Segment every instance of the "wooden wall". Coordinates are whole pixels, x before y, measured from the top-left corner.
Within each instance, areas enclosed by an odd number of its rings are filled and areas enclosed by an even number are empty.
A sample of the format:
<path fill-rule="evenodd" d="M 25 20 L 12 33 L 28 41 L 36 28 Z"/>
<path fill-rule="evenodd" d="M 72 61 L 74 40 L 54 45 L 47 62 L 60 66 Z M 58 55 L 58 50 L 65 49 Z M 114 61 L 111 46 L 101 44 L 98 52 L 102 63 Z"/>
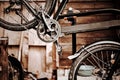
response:
<path fill-rule="evenodd" d="M 68 3 L 63 13 L 66 13 L 69 7 L 72 7 L 74 11 L 78 11 L 83 12 L 87 11 L 100 9 L 107 8 L 111 8 L 115 7 L 114 1 L 112 0 L 70 0 L 70 3 Z M 76 46 L 78 51 L 79 50 L 81 46 L 89 44 L 96 41 L 103 40 L 112 39 L 116 40 L 117 36 L 116 38 L 116 30 L 104 30 L 102 31 L 96 31 L 92 32 L 80 33 L 76 34 L 77 38 L 77 46 Z M 66 36 L 59 39 L 59 40 L 62 46 L 63 50 L 62 49 L 63 53 L 63 57 L 61 58 L 59 58 L 59 68 L 69 68 L 72 62 L 72 61 L 67 59 L 68 56 L 72 54 L 72 35 L 68 35 Z M 76 20 L 76 24 L 83 24 L 96 22 L 105 21 L 109 20 L 116 19 L 116 15 L 115 15 L 111 13 L 107 14 L 103 13 L 105 14 L 98 14 L 89 16 L 81 17 L 77 17 Z M 72 24 L 71 23 L 71 22 L 61 19 L 63 20 L 58 21 L 61 23 L 62 27 L 64 27 Z"/>
<path fill-rule="evenodd" d="M 0 80 L 8 80 L 8 58 L 7 55 L 8 57 L 7 51 L 7 47 L 8 43 L 7 38 L 0 38 Z"/>
<path fill-rule="evenodd" d="M 32 29 L 25 31 L 20 32 L 7 30 L 2 28 L 0 28 L 0 37 L 8 37 L 8 53 L 10 54 L 14 54 L 16 58 L 18 58 L 19 61 L 20 59 L 22 66 L 23 64 L 23 68 L 29 71 L 35 73 L 33 74 L 37 74 L 37 77 L 46 77 L 51 78 L 52 74 L 52 43 L 46 43 L 42 41 L 38 38 L 37 33 L 36 31 Z M 15 14 L 12 10 L 10 14 L 14 16 L 14 18 L 14 19 L 10 17 L 5 14 L 1 14 L 0 12 L 0 17 L 1 17 L 9 21 L 14 22 L 14 20 L 15 19 L 19 20 L 16 22 L 22 22 L 22 19 Z M 7 2 L 2 1 L 4 2 L 0 2 L 0 10 L 3 11 L 3 10 L 1 10 L 3 7 L 8 7 L 8 2 L 6 1 Z M 32 16 L 27 14 L 28 12 L 23 7 L 22 12 L 26 14 L 25 16 L 29 19 L 33 18 Z M 38 0 L 40 1 L 36 0 L 38 1 L 36 3 L 40 5 L 44 5 L 44 1 L 46 0 Z M 36 7 L 36 4 L 34 3 L 30 3 L 33 4 L 31 5 Z"/>
<path fill-rule="evenodd" d="M 20 52 L 21 54 L 22 52 L 21 59 L 21 63 L 22 63 L 24 68 L 28 70 L 33 72 L 38 75 L 38 77 L 46 76 L 51 77 L 53 68 L 53 67 L 55 68 L 57 64 L 58 69 L 59 68 L 69 68 L 72 62 L 73 61 L 68 60 L 67 57 L 72 54 L 72 40 L 71 35 L 68 35 L 59 39 L 60 43 L 62 46 L 63 55 L 62 57 L 58 57 L 56 54 L 55 46 L 51 43 L 50 44 L 42 42 L 38 37 L 35 30 L 32 29 L 27 31 L 19 32 L 11 31 L 0 28 L 0 37 L 7 37 L 9 38 L 8 45 L 9 45 L 8 52 L 10 54 L 14 54 L 17 59 Z M 106 8 L 119 7 L 119 4 L 117 7 L 114 3 L 118 4 L 119 0 L 118 2 L 116 2 L 113 0 L 70 0 L 70 3 L 68 3 L 63 13 L 66 13 L 69 7 L 73 7 L 76 10 L 82 12 L 98 9 Z M 96 41 L 100 40 L 109 39 L 116 39 L 115 33 L 116 35 L 116 30 L 102 30 L 104 31 L 99 31 L 83 33 L 78 33 L 77 36 L 77 50 L 83 45 L 89 44 Z M 96 14 L 98 15 L 93 15 L 89 16 L 81 17 L 76 18 L 77 25 L 78 24 L 82 24 L 96 22 L 102 21 L 111 20 L 116 18 L 116 15 L 112 14 Z M 59 21 L 63 28 L 64 27 L 72 24 L 69 21 L 65 20 L 61 20 Z M 0 11 L 3 6 L 8 6 L 8 3 L 6 2 L 1 4 L 0 5 Z M 10 21 L 14 21 L 13 20 L 5 16 L 0 14 L 2 17 Z M 28 17 L 28 19 L 31 19 L 33 17 L 26 14 L 26 17 Z M 27 12 L 24 8 L 22 12 L 27 13 Z M 40 0 L 42 1 L 42 4 L 40 5 L 44 4 L 44 0 Z M 41 3 L 37 0 L 37 4 Z M 23 21 L 20 18 L 19 22 Z M 18 18 L 17 16 L 14 17 Z M 11 14 L 13 14 L 12 12 Z M 53 64 L 54 62 L 54 66 Z"/>

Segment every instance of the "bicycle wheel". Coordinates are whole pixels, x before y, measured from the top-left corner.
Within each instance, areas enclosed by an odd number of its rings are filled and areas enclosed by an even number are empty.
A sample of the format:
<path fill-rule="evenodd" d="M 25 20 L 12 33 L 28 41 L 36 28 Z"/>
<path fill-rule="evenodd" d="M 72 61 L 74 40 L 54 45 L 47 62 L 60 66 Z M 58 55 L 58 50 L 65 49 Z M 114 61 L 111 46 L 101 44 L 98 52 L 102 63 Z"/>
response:
<path fill-rule="evenodd" d="M 110 70 L 116 59 L 116 54 L 120 54 L 119 51 L 120 53 L 120 44 L 116 42 L 110 41 L 103 41 L 95 43 L 94 43 L 86 47 L 80 51 L 80 55 L 81 54 L 75 61 L 71 67 L 69 76 L 69 80 L 109 80 L 107 79 L 106 79 Z M 120 64 L 115 70 L 110 80 L 120 80 Z"/>
<path fill-rule="evenodd" d="M 9 9 L 10 5 L 9 7 L 10 4 L 9 1 L 0 1 L 0 27 L 10 30 L 15 31 L 25 31 L 23 30 L 34 28 L 37 24 L 38 26 L 39 21 L 27 10 L 22 3 L 14 3 L 16 4 Z M 40 7 L 45 7 L 43 8 L 46 13 L 50 16 L 54 10 L 56 2 L 56 0 L 45 0 L 45 2 L 41 1 L 42 2 L 38 3 L 40 1 L 36 0 L 28 0 L 28 1 L 26 0 L 34 9 L 39 10 Z M 15 4 L 11 2 L 11 6 L 13 4 Z"/>

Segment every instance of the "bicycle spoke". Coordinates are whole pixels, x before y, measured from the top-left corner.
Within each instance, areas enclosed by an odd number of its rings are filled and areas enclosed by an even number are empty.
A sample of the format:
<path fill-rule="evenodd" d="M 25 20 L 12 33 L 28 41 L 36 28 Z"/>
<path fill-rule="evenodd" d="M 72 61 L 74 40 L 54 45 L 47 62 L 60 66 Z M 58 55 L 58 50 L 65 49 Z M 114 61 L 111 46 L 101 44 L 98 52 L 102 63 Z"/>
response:
<path fill-rule="evenodd" d="M 101 59 L 104 63 L 104 58 L 103 51 L 99 52 L 101 53 Z M 104 64 L 102 64 L 101 65 L 104 69 Z"/>
<path fill-rule="evenodd" d="M 106 65 L 108 65 L 108 64 L 100 59 L 96 56 L 94 54 L 90 53 L 92 56 L 101 62 Z"/>
<path fill-rule="evenodd" d="M 18 24 L 24 28 L 24 30 L 25 28 L 27 32 L 29 29 L 27 29 L 27 27 L 20 23 L 18 23 L 20 22 L 16 20 L 15 17 L 11 16 L 12 15 L 7 14 L 7 18 L 8 17 L 15 22 L 17 23 L 15 24 Z M 3 14 L 4 12 L 5 11 L 1 11 L 0 14 Z M 33 31 L 28 31 L 31 32 L 33 34 L 34 34 Z M 30 21 L 27 19 L 28 20 L 24 22 L 26 22 Z M 29 13 L 29 15 L 30 15 L 30 14 Z M 2 17 L 2 16 L 1 15 L 1 17 Z M 20 19 L 20 21 L 21 21 L 21 20 Z"/>
<path fill-rule="evenodd" d="M 119 42 L 118 44 L 114 43 L 110 43 L 109 45 L 108 42 L 106 46 L 106 44 L 102 44 L 102 46 L 100 42 L 100 45 L 91 45 L 82 49 L 81 48 L 80 54 L 81 54 L 76 60 L 72 66 L 70 73 L 69 80 L 106 80 L 108 75 L 110 74 L 108 74 L 112 67 L 112 64 L 114 64 L 114 60 L 116 60 L 115 58 L 119 51 L 120 46 Z M 114 74 L 109 76 L 109 77 L 113 78 L 110 80 L 119 80 L 118 77 L 120 76 L 119 72 L 120 74 L 120 68 L 116 67 L 118 69 L 114 71 Z M 82 66 L 86 68 L 81 68 Z M 117 45 L 119 46 L 116 46 Z"/>
<path fill-rule="evenodd" d="M 110 58 L 109 60 L 109 55 L 107 54 L 109 54 L 107 50 L 106 52 L 107 62 L 108 64 L 109 62 Z"/>
<path fill-rule="evenodd" d="M 100 59 L 98 59 L 100 58 L 96 56 L 90 52 L 88 52 L 88 51 L 84 49 L 84 51 L 86 51 L 89 55 L 90 53 L 92 57 L 95 61 L 96 63 L 97 61 L 96 62 L 95 58 L 104 64 L 106 65 L 108 64 Z M 99 67 L 101 66 L 99 65 L 98 65 Z M 97 64 L 98 64 L 99 63 L 97 63 Z"/>
<path fill-rule="evenodd" d="M 98 60 L 98 57 L 96 56 L 91 55 L 91 56 L 94 61 L 98 66 L 101 70 L 102 69 L 101 65 L 97 62 L 95 58 L 97 58 Z M 99 60 L 100 60 L 101 59 L 99 59 Z"/>
<path fill-rule="evenodd" d="M 87 61 L 94 66 L 96 66 L 91 60 L 87 58 Z"/>

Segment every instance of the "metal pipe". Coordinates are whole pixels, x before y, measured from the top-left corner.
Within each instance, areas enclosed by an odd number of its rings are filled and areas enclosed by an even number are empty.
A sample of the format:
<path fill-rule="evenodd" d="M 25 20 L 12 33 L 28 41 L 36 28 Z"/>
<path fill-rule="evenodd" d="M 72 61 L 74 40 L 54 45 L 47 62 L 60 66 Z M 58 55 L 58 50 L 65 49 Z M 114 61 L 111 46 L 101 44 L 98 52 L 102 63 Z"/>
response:
<path fill-rule="evenodd" d="M 68 0 L 62 0 L 62 2 L 60 4 L 59 8 L 58 8 L 56 13 L 55 14 L 53 19 L 58 20 L 60 14 L 63 10 L 68 2 Z"/>
<path fill-rule="evenodd" d="M 37 12 L 26 0 L 22 0 L 24 5 L 27 7 L 28 11 L 30 11 L 33 15 L 34 16 L 38 18 L 40 18 L 40 16 L 38 16 Z"/>
<path fill-rule="evenodd" d="M 110 8 L 112 9 L 102 9 L 89 11 L 86 12 L 74 13 L 67 14 L 59 15 L 59 19 L 63 19 L 64 17 L 75 16 L 79 17 L 82 16 L 87 16 L 97 14 L 105 13 L 109 13 L 120 14 L 120 10 L 118 9 L 114 9 Z"/>

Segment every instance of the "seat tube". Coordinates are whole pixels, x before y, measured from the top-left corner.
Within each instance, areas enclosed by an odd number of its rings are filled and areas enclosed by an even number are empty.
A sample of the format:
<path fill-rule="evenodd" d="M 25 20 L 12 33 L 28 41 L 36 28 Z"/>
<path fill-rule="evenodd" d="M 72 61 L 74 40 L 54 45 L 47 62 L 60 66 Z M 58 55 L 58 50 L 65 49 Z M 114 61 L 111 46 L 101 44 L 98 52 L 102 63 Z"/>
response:
<path fill-rule="evenodd" d="M 34 15 L 32 16 L 38 17 L 37 14 L 36 10 L 25 0 L 22 0 L 23 4 L 24 5 L 25 5 L 28 10 Z"/>
<path fill-rule="evenodd" d="M 62 2 L 61 2 L 57 11 L 55 14 L 54 19 L 57 20 L 58 20 L 59 16 L 59 15 L 64 9 L 69 0 L 62 0 Z"/>

